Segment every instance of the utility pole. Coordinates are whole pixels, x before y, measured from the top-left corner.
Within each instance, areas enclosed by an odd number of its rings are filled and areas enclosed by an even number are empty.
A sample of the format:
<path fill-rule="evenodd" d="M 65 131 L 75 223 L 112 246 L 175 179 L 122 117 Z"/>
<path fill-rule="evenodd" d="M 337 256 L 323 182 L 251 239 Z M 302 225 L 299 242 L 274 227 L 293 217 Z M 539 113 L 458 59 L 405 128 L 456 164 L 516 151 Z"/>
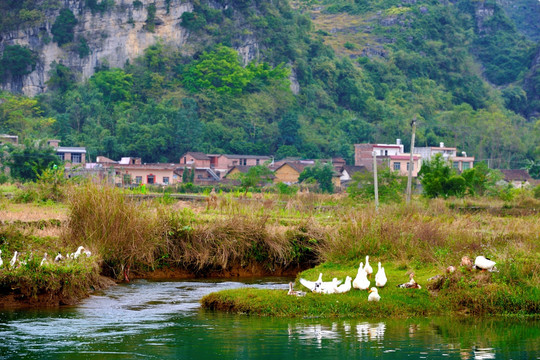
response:
<path fill-rule="evenodd" d="M 412 134 L 410 150 L 410 158 L 408 172 L 407 188 L 406 193 L 406 203 L 409 204 L 411 200 L 412 175 L 412 172 L 414 164 L 414 157 L 413 155 L 415 139 L 416 121 L 416 116 L 415 114 L 411 123 L 412 127 Z"/>
<path fill-rule="evenodd" d="M 374 181 L 374 185 L 375 201 L 376 211 L 378 212 L 379 205 L 378 188 L 377 166 L 376 157 L 376 151 L 374 151 L 372 152 L 373 158 L 373 167 Z"/>

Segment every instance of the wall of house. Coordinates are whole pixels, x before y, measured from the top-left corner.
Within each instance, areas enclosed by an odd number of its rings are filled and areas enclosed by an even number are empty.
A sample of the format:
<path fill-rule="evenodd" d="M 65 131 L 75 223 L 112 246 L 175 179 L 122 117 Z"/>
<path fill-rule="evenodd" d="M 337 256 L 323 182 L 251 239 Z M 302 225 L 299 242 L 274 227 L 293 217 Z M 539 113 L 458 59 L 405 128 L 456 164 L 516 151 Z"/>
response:
<path fill-rule="evenodd" d="M 355 144 L 355 166 L 365 166 L 368 171 L 373 171 L 373 162 L 372 158 L 373 158 L 372 152 L 373 152 L 373 144 Z"/>
<path fill-rule="evenodd" d="M 136 169 L 132 169 L 122 168 L 118 170 L 122 175 L 127 174 L 131 176 L 131 182 L 136 184 L 136 177 L 138 176 L 142 177 L 142 184 L 148 184 L 148 175 L 154 175 L 154 184 L 165 185 L 164 181 L 164 177 L 169 177 L 169 184 L 175 184 L 181 181 L 178 175 L 174 174 L 172 169 L 142 169 L 140 168 Z"/>
<path fill-rule="evenodd" d="M 407 163 L 409 163 L 409 159 L 402 159 L 396 160 L 390 159 L 390 163 L 389 163 L 391 171 L 392 170 L 394 170 L 394 164 L 396 163 L 400 163 L 400 170 L 398 170 L 398 174 L 401 176 L 408 176 Z M 412 175 L 413 177 L 417 177 L 421 167 L 421 160 L 422 159 L 418 158 L 413 160 L 414 164 Z"/>
<path fill-rule="evenodd" d="M 288 165 L 284 165 L 275 171 L 274 175 L 275 175 L 274 183 L 280 183 L 278 182 L 289 183 L 296 183 L 298 182 L 299 172 L 290 166 Z"/>

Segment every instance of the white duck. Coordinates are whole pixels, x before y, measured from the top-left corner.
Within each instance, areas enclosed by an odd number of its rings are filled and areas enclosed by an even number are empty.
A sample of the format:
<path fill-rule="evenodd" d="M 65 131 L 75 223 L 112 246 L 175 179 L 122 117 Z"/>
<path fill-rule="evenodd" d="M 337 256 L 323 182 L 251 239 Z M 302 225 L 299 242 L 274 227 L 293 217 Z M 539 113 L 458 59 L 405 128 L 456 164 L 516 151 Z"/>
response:
<path fill-rule="evenodd" d="M 337 288 L 341 283 L 343 281 L 341 281 L 336 278 L 332 278 L 334 279 L 330 282 L 324 282 L 320 285 L 319 289 L 314 292 L 319 292 L 325 294 L 333 294 L 337 292 Z"/>
<path fill-rule="evenodd" d="M 2 251 L 0 249 L 0 269 L 3 265 L 3 261 L 1 257 L 1 255 Z"/>
<path fill-rule="evenodd" d="M 64 260 L 64 256 L 59 252 L 55 258 L 54 261 L 55 262 L 57 263 L 62 261 Z"/>
<path fill-rule="evenodd" d="M 477 269 L 491 271 L 489 272 L 497 271 L 495 267 L 495 262 L 483 256 L 477 256 L 474 264 Z"/>
<path fill-rule="evenodd" d="M 351 290 L 352 284 L 352 278 L 349 276 L 347 276 L 344 284 L 338 286 L 336 290 L 336 293 L 345 293 Z"/>
<path fill-rule="evenodd" d="M 383 287 L 386 285 L 387 281 L 387 279 L 384 268 L 382 267 L 381 262 L 378 262 L 378 271 L 375 277 L 375 283 L 377 287 Z"/>
<path fill-rule="evenodd" d="M 370 285 L 370 281 L 367 279 L 367 275 L 363 267 L 363 264 L 361 263 L 356 277 L 353 282 L 353 286 L 355 289 L 366 290 L 368 289 Z"/>
<path fill-rule="evenodd" d="M 366 271 L 367 276 L 369 276 L 373 273 L 373 269 L 369 263 L 369 256 L 366 256 L 366 263 L 364 267 L 365 273 Z"/>
<path fill-rule="evenodd" d="M 46 263 L 48 262 L 48 255 L 45 251 L 44 256 L 41 261 L 40 266 L 42 266 Z"/>
<path fill-rule="evenodd" d="M 14 268 L 19 256 L 19 255 L 18 251 L 15 251 L 13 257 L 10 262 L 10 269 L 13 269 Z"/>
<path fill-rule="evenodd" d="M 317 281 L 311 281 L 301 278 L 300 279 L 300 283 L 308 289 L 313 292 L 317 290 L 317 292 L 322 283 L 322 273 L 320 273 Z"/>
<path fill-rule="evenodd" d="M 376 287 L 372 287 L 369 292 L 368 301 L 374 301 L 378 302 L 381 298 L 379 294 L 378 295 L 378 290 Z"/>

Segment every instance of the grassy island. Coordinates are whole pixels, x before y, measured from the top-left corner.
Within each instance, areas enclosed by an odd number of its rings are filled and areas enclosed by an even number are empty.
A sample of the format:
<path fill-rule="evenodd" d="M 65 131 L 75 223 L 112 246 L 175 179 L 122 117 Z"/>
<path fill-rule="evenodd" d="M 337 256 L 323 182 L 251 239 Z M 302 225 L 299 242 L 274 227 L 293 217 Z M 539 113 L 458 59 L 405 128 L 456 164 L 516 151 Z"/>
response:
<path fill-rule="evenodd" d="M 202 306 L 208 309 L 265 316 L 290 317 L 342 317 L 346 318 L 365 317 L 373 318 L 400 317 L 421 317 L 425 316 L 458 314 L 463 315 L 488 315 L 537 316 L 540 310 L 540 290 L 526 283 L 508 279 L 508 273 L 492 273 L 458 268 L 454 274 L 446 274 L 437 280 L 427 281 L 434 274 L 443 274 L 443 270 L 429 266 L 415 270 L 415 280 L 422 285 L 422 289 L 406 289 L 396 287 L 407 279 L 405 265 L 397 266 L 393 263 L 387 264 L 385 268 L 388 278 L 387 286 L 379 289 L 380 302 L 368 302 L 368 292 L 354 289 L 344 294 L 317 294 L 308 292 L 305 297 L 288 296 L 286 290 L 266 290 L 246 288 L 222 291 L 208 295 L 201 300 Z M 298 275 L 315 281 L 321 271 L 329 282 L 332 277 L 344 278 L 357 272 L 355 268 L 329 263 L 325 263 Z M 298 289 L 307 290 L 296 281 L 294 287 Z"/>

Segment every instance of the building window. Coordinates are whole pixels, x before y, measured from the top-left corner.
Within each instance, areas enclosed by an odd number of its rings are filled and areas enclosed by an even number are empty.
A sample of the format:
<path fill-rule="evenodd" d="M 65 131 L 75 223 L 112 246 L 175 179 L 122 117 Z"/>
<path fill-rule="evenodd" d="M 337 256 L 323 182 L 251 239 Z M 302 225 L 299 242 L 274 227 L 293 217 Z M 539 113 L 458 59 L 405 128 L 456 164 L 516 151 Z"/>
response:
<path fill-rule="evenodd" d="M 63 161 L 65 160 L 64 153 L 57 153 L 57 156 L 61 159 L 59 160 Z"/>
<path fill-rule="evenodd" d="M 71 157 L 71 162 L 74 163 L 81 163 L 81 158 L 82 158 L 81 154 L 72 154 Z"/>
<path fill-rule="evenodd" d="M 454 163 L 453 161 L 453 168 L 457 170 L 459 170 L 459 162 L 455 161 Z"/>
<path fill-rule="evenodd" d="M 188 163 L 187 162 L 187 157 L 184 157 L 184 164 Z"/>
<path fill-rule="evenodd" d="M 462 165 L 462 170 L 470 169 L 470 163 L 468 162 L 463 162 Z"/>
<path fill-rule="evenodd" d="M 384 153 L 385 156 L 388 156 L 388 150 L 385 150 Z"/>
<path fill-rule="evenodd" d="M 259 165 L 260 164 L 260 160 L 258 159 L 256 159 L 256 165 Z"/>
<path fill-rule="evenodd" d="M 395 171 L 399 171 L 401 168 L 401 164 L 400 162 L 396 162 L 393 164 L 393 168 Z"/>
<path fill-rule="evenodd" d="M 243 165 L 246 166 L 247 164 L 247 159 L 243 159 L 240 161 L 243 161 Z"/>
<path fill-rule="evenodd" d="M 409 169 L 409 164 L 411 163 L 407 162 L 407 172 Z M 414 172 L 414 164 L 413 162 L 412 169 Z"/>
<path fill-rule="evenodd" d="M 142 176 L 136 176 L 135 179 L 135 183 L 137 184 L 141 184 L 142 182 Z"/>
<path fill-rule="evenodd" d="M 169 184 L 169 177 L 163 177 L 163 183 L 167 185 Z"/>
<path fill-rule="evenodd" d="M 131 184 L 131 175 L 129 174 L 124 174 L 123 177 L 123 183 L 126 184 Z"/>
<path fill-rule="evenodd" d="M 151 174 L 147 176 L 147 184 L 154 184 L 155 182 L 155 176 Z"/>

